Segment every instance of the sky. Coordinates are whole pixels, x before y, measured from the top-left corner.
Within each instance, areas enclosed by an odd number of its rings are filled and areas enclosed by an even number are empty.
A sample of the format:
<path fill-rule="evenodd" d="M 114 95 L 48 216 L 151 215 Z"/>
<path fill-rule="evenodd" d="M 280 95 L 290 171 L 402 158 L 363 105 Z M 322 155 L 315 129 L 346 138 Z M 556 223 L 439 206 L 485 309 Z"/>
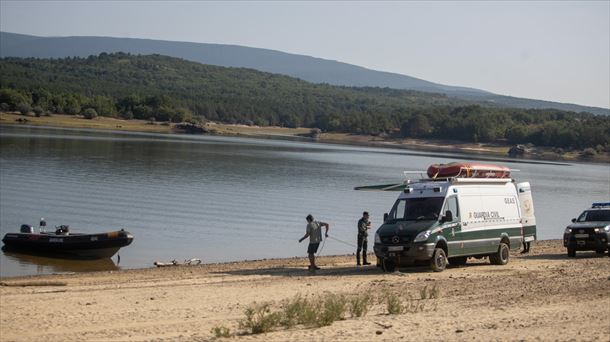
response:
<path fill-rule="evenodd" d="M 45 36 L 108 36 L 241 45 L 270 49 L 350 63 L 372 69 L 403 74 L 442 84 L 483 89 L 497 94 L 610 108 L 610 1 L 496 1 L 428 1 L 355 2 L 287 1 L 224 1 L 26 1 L 0 0 L 0 31 Z"/>

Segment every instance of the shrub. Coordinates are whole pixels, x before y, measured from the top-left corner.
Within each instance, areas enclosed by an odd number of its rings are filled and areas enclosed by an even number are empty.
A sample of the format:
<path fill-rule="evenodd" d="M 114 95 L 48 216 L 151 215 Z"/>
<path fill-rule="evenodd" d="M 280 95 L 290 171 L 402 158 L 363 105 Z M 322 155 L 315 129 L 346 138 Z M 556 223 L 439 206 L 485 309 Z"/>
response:
<path fill-rule="evenodd" d="M 33 108 L 33 111 L 36 117 L 39 117 L 44 114 L 44 110 L 39 106 L 37 106 Z"/>
<path fill-rule="evenodd" d="M 586 157 L 592 157 L 596 155 L 597 153 L 598 152 L 594 149 L 590 147 L 587 147 L 589 148 L 585 148 L 581 153 L 581 156 Z"/>
<path fill-rule="evenodd" d="M 134 114 L 130 111 L 126 111 L 121 114 L 121 118 L 125 119 L 126 120 L 130 120 L 134 118 Z"/>
<path fill-rule="evenodd" d="M 227 337 L 231 337 L 230 329 L 224 326 L 216 326 L 212 328 L 211 331 L 214 335 L 216 338 Z"/>
<path fill-rule="evenodd" d="M 31 106 L 29 104 L 25 103 L 21 103 L 17 106 L 17 110 L 23 115 L 27 115 L 31 110 Z"/>
<path fill-rule="evenodd" d="M 367 295 L 363 295 L 359 296 L 351 297 L 350 302 L 349 310 L 352 317 L 361 317 L 366 315 L 371 305 L 371 297 Z"/>
<path fill-rule="evenodd" d="M 271 331 L 274 327 L 279 326 L 281 319 L 281 314 L 278 312 L 272 312 L 269 304 L 254 305 L 245 310 L 246 318 L 238 323 L 240 328 L 247 329 L 249 333 L 256 334 L 265 333 Z"/>
<path fill-rule="evenodd" d="M 86 119 L 93 119 L 97 117 L 98 115 L 95 109 L 91 108 L 88 108 L 84 111 L 83 116 Z"/>

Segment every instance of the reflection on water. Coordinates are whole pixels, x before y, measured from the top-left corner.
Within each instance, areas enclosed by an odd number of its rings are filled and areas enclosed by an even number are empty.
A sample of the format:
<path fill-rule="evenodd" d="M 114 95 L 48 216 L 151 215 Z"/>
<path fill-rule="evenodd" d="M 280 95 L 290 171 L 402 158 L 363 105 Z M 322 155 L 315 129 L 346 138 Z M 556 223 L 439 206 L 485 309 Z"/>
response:
<path fill-rule="evenodd" d="M 402 180 L 402 170 L 426 170 L 430 164 L 457 161 L 480 161 L 482 156 L 308 143 L 302 142 L 222 137 L 120 133 L 5 126 L 0 125 L 0 233 L 17 232 L 22 223 L 35 224 L 43 216 L 51 227 L 66 223 L 76 232 L 91 233 L 124 229 L 136 236 L 131 245 L 121 249 L 121 268 L 152 267 L 154 261 L 201 259 L 204 263 L 253 259 L 304 256 L 306 246 L 297 242 L 305 231 L 305 215 L 310 214 L 331 224 L 330 235 L 348 244 L 330 240 L 325 245 L 323 254 L 346 254 L 355 252 L 349 244 L 356 245 L 356 223 L 364 209 L 370 212 L 373 226 L 378 227 L 398 194 L 393 192 L 362 192 L 352 190 L 356 186 L 397 182 Z M 508 159 L 500 163 L 521 171 L 513 175 L 517 181 L 531 182 L 540 239 L 560 239 L 565 226 L 587 206 L 594 202 L 608 201 L 610 197 L 610 166 L 589 164 L 554 164 Z M 20 262 L 0 253 L 0 276 L 40 273 L 35 263 Z M 49 267 L 43 267 L 42 272 L 52 272 Z"/>
<path fill-rule="evenodd" d="M 25 270 L 31 270 L 34 265 L 36 274 L 60 273 L 65 272 L 80 272 L 103 271 L 118 270 L 119 268 L 112 259 L 87 260 L 69 259 L 56 258 L 43 255 L 36 255 L 19 253 L 2 248 L 2 253 L 7 262 L 2 264 L 3 273 L 12 274 L 20 274 Z"/>

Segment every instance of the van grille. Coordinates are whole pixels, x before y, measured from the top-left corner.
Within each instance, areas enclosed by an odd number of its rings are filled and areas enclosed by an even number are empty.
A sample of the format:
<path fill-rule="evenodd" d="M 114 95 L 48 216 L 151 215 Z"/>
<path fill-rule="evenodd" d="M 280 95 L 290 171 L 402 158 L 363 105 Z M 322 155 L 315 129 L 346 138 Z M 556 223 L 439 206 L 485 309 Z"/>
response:
<path fill-rule="evenodd" d="M 381 237 L 381 240 L 383 244 L 402 244 L 407 243 L 411 240 L 409 236 L 401 236 L 393 235 L 391 236 L 385 236 Z"/>

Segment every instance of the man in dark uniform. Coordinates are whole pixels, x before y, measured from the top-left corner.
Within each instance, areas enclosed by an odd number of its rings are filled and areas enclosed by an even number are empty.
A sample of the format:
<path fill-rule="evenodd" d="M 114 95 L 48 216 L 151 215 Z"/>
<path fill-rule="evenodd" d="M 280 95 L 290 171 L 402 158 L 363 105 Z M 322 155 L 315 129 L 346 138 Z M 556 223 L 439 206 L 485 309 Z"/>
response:
<path fill-rule="evenodd" d="M 360 260 L 360 253 L 362 250 L 362 257 L 363 265 L 371 265 L 367 260 L 367 243 L 368 231 L 371 227 L 371 224 L 369 220 L 369 213 L 364 210 L 362 218 L 358 222 L 357 226 L 358 230 L 357 243 L 357 250 L 356 254 L 357 260 L 357 265 L 359 266 L 361 265 Z"/>

